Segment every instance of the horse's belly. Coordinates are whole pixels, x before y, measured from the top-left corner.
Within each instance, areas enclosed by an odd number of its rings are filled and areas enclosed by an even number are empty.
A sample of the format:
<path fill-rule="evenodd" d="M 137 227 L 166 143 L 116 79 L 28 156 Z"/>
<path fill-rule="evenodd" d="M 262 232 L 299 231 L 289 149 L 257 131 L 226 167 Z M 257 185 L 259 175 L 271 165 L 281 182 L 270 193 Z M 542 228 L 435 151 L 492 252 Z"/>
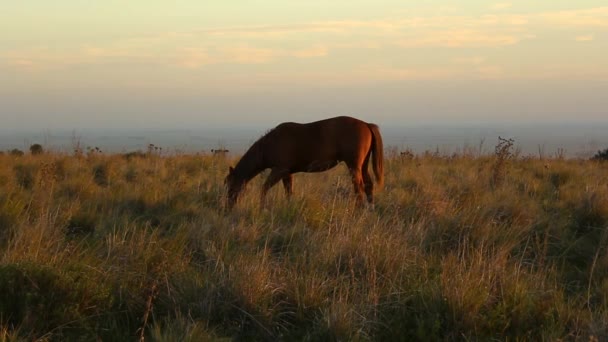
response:
<path fill-rule="evenodd" d="M 310 163 L 300 171 L 307 172 L 321 172 L 326 171 L 334 167 L 338 164 L 338 160 L 335 160 L 331 161 L 315 161 Z"/>

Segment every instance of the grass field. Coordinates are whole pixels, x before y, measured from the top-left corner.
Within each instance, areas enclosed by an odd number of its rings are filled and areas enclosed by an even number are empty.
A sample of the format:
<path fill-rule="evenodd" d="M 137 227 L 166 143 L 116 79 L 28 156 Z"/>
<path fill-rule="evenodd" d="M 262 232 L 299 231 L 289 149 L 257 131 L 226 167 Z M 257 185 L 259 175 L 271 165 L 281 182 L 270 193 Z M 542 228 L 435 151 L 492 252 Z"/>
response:
<path fill-rule="evenodd" d="M 452 156 L 429 154 L 403 157 L 389 150 L 385 162 L 385 188 L 377 192 L 375 210 L 358 210 L 353 203 L 350 180 L 344 165 L 322 174 L 296 174 L 293 198 L 287 202 L 279 185 L 270 192 L 268 209 L 258 207 L 261 178 L 253 179 L 234 211 L 222 213 L 223 177 L 234 160 L 210 156 L 104 155 L 93 151 L 88 155 L 75 156 L 56 153 L 20 156 L 0 155 L 0 340 L 135 340 L 143 338 L 156 341 L 255 340 L 504 340 L 608 340 L 608 164 L 581 160 L 524 158 L 510 154 L 479 156 L 465 153 Z"/>

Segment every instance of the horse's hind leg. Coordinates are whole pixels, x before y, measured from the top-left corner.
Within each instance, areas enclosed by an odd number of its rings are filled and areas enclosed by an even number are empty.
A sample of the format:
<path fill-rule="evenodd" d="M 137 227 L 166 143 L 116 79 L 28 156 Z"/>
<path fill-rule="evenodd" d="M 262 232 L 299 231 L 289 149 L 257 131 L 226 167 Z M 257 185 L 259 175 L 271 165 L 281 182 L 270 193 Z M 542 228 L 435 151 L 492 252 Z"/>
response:
<path fill-rule="evenodd" d="M 292 174 L 288 174 L 282 178 L 282 180 L 286 195 L 290 199 L 293 193 L 293 178 Z"/>
<path fill-rule="evenodd" d="M 368 166 L 369 161 L 371 153 L 369 152 L 368 152 L 364 160 L 362 167 L 362 176 L 364 185 L 365 195 L 366 193 L 368 203 L 372 205 L 373 208 L 373 189 L 374 187 L 372 179 L 369 173 Z"/>
<path fill-rule="evenodd" d="M 367 195 L 367 200 L 372 206 L 373 204 L 373 191 L 374 187 L 372 179 L 367 169 L 368 168 L 364 168 L 362 172 L 364 186 L 366 197 Z"/>
<path fill-rule="evenodd" d="M 363 203 L 363 198 L 364 188 L 362 174 L 361 169 L 357 168 L 350 168 L 354 190 L 357 200 L 358 205 Z"/>

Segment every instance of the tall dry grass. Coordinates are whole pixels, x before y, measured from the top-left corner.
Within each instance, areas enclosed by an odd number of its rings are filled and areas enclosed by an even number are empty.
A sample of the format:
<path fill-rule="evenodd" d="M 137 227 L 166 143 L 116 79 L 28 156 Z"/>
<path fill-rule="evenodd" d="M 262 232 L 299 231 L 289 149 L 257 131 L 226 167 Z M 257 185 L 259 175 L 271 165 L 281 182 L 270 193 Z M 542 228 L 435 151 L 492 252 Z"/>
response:
<path fill-rule="evenodd" d="M 287 202 L 279 186 L 271 191 L 267 210 L 258 206 L 261 178 L 254 179 L 233 213 L 222 212 L 223 178 L 232 160 L 213 156 L 134 154 L 129 156 L 96 154 L 72 156 L 49 152 L 38 155 L 0 155 L 0 339 L 101 340 L 147 339 L 168 341 L 231 339 L 276 340 L 369 340 L 608 339 L 608 165 L 579 160 L 486 157 L 467 153 L 447 157 L 431 153 L 423 155 L 389 155 L 385 164 L 386 184 L 373 210 L 358 210 L 353 199 L 349 177 L 343 165 L 326 173 L 296 175 L 294 197 Z"/>

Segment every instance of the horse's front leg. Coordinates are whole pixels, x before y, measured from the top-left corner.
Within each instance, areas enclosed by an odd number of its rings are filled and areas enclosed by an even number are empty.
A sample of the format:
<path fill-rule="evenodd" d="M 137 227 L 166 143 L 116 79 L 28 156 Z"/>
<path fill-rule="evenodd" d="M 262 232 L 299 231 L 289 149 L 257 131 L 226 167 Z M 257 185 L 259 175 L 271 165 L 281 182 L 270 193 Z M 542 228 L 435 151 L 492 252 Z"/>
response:
<path fill-rule="evenodd" d="M 262 208 L 266 208 L 266 196 L 269 189 L 273 187 L 276 183 L 284 177 L 287 172 L 286 170 L 277 168 L 273 168 L 270 173 L 263 185 L 261 195 L 260 203 Z"/>
<path fill-rule="evenodd" d="M 282 180 L 284 188 L 287 198 L 291 198 L 291 197 L 293 193 L 293 175 L 289 173 L 290 174 L 288 174 L 282 178 Z"/>

